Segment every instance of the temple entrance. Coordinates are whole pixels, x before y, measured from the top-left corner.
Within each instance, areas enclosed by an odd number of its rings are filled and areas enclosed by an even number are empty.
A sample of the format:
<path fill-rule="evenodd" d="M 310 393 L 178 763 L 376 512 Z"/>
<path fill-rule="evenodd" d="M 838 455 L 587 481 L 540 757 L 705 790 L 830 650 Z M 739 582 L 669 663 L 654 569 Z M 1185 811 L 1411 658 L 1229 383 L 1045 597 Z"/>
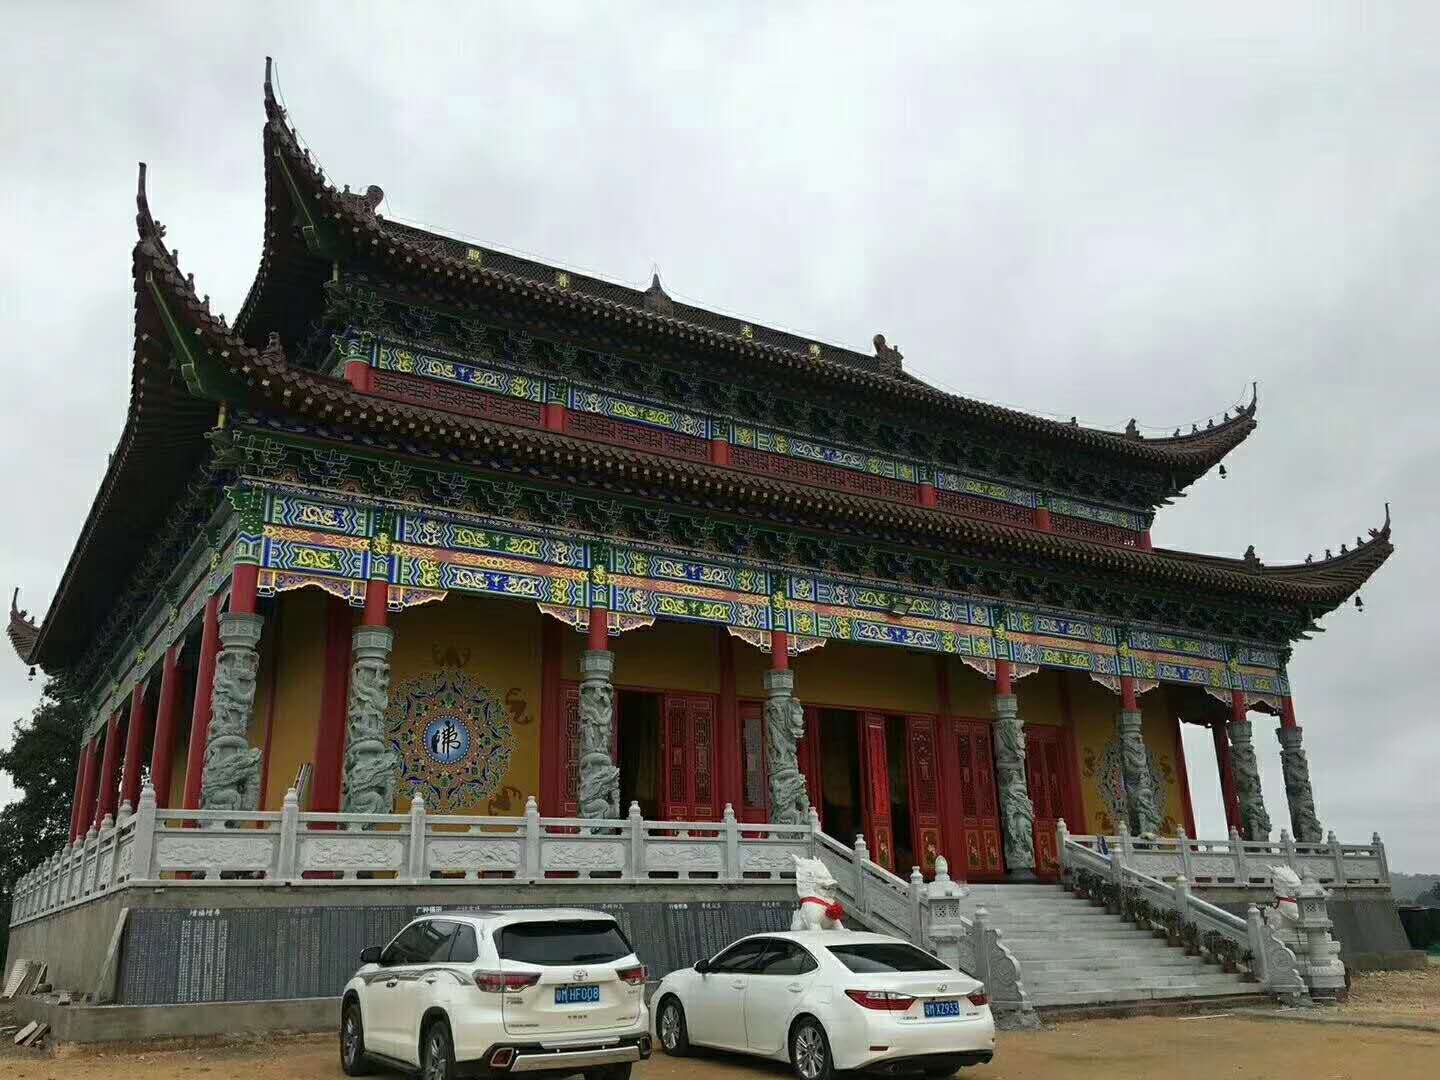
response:
<path fill-rule="evenodd" d="M 944 794 L 945 835 L 949 841 L 949 849 L 945 853 L 953 876 L 976 880 L 997 879 L 1004 874 L 1003 852 L 993 760 L 990 722 L 947 717 L 939 722 L 942 765 L 945 775 L 954 779 L 945 786 Z"/>
<path fill-rule="evenodd" d="M 631 800 L 639 803 L 643 817 L 649 820 L 716 820 L 719 815 L 715 804 L 714 767 L 715 703 L 713 696 L 705 694 L 668 693 L 621 689 L 616 692 L 616 703 L 621 812 L 626 814 Z"/>

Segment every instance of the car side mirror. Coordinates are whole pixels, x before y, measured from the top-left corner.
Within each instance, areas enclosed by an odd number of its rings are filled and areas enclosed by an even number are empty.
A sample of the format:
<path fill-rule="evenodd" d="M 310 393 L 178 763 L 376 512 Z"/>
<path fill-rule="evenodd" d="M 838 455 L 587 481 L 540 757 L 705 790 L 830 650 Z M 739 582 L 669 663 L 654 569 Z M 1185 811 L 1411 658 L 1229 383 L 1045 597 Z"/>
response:
<path fill-rule="evenodd" d="M 372 945 L 362 949 L 360 953 L 360 960 L 362 964 L 374 964 L 379 963 L 382 955 L 382 947 Z"/>
<path fill-rule="evenodd" d="M 705 974 L 712 970 L 712 965 L 710 959 L 701 959 L 695 963 L 694 970 L 700 974 Z"/>

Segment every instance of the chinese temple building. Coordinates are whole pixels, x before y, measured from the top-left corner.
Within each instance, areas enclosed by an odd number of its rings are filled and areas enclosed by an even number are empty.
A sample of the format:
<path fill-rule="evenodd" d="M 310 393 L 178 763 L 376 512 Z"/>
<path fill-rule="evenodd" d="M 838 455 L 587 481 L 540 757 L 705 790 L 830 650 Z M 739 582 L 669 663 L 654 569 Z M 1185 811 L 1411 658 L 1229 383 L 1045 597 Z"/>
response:
<path fill-rule="evenodd" d="M 669 297 L 657 278 L 642 292 L 386 219 L 381 189 L 336 188 L 304 148 L 266 80 L 264 245 L 254 282 L 233 322 L 215 312 L 152 214 L 143 164 L 139 174 L 132 390 L 124 430 L 48 611 L 37 623 L 13 604 L 8 635 L 24 661 L 58 677 L 89 718 L 72 802 L 71 843 L 138 804 L 146 782 L 159 809 L 281 811 L 292 788 L 302 810 L 401 815 L 417 796 L 436 815 L 523 815 L 530 796 L 547 817 L 675 820 L 804 823 L 813 809 L 825 834 L 864 845 L 878 865 L 931 878 L 942 854 L 955 878 L 996 881 L 1055 874 L 1057 822 L 1080 834 L 1195 835 L 1181 724 L 1212 729 L 1230 826 L 1253 842 L 1287 825 L 1297 843 L 1324 840 L 1286 667 L 1293 645 L 1361 587 L 1391 554 L 1390 522 L 1321 559 L 1290 565 L 1164 549 L 1150 541 L 1155 515 L 1256 430 L 1255 397 L 1214 423 L 1159 439 L 1054 421 L 940 391 L 911 374 L 882 334 L 864 354 L 690 306 Z M 1289 806 L 1264 806 L 1251 713 L 1274 717 Z"/>

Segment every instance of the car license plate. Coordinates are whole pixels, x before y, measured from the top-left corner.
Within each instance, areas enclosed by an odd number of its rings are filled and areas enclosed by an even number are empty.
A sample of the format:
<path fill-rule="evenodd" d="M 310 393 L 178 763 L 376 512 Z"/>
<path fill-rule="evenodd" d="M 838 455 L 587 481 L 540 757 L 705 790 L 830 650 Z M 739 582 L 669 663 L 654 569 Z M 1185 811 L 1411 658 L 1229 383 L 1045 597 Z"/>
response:
<path fill-rule="evenodd" d="M 599 1003 L 599 985 L 572 985 L 572 986 L 555 987 L 555 1005 L 565 1005 L 587 1003 Z"/>
<path fill-rule="evenodd" d="M 949 1000 L 928 1001 L 924 1002 L 924 1017 L 929 1018 L 955 1017 L 960 1015 L 960 1007 L 958 999 L 947 999 Z"/>

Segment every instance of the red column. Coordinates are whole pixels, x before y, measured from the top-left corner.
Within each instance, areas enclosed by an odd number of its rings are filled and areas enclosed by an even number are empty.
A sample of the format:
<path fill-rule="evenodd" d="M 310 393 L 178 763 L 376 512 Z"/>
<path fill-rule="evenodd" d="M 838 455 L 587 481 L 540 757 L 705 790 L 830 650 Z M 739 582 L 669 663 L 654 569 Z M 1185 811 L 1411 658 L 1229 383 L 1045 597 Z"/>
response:
<path fill-rule="evenodd" d="M 120 803 L 128 803 L 132 811 L 139 805 L 141 757 L 145 734 L 149 726 L 149 712 L 145 699 L 145 684 L 137 683 L 132 692 L 130 711 L 125 744 L 125 753 L 120 790 Z"/>
<path fill-rule="evenodd" d="M 312 758 L 314 768 L 309 808 L 318 812 L 334 812 L 339 810 L 346 729 L 348 678 L 351 653 L 352 619 L 348 604 L 337 598 L 327 596 L 325 656 L 319 718 Z"/>
<path fill-rule="evenodd" d="M 258 565 L 249 563 L 236 563 L 233 570 L 229 609 L 230 613 L 243 614 L 255 614 L 257 609 L 257 601 Z"/>
<path fill-rule="evenodd" d="M 772 669 L 779 671 L 788 670 L 789 666 L 788 639 L 788 634 L 786 630 L 777 629 L 772 631 Z"/>
<path fill-rule="evenodd" d="M 742 808 L 743 778 L 741 764 L 744 750 L 740 731 L 734 657 L 734 640 L 725 627 L 717 627 L 719 658 L 719 693 L 715 741 L 718 748 L 716 771 L 721 807 L 728 803 L 734 808 L 738 816 Z"/>
<path fill-rule="evenodd" d="M 1138 711 L 1136 690 L 1134 678 L 1130 676 L 1120 676 L 1121 696 L 1122 711 Z"/>
<path fill-rule="evenodd" d="M 1148 552 L 1153 550 L 1150 530 L 1147 529 L 1141 532 L 1137 545 L 1139 550 Z"/>
<path fill-rule="evenodd" d="M 1038 530 L 1049 532 L 1053 530 L 1050 512 L 1046 507 L 1040 506 L 1033 509 L 1033 525 Z"/>
<path fill-rule="evenodd" d="M 184 793 L 184 809 L 199 809 L 204 755 L 210 719 L 215 666 L 219 648 L 218 627 L 219 594 L 207 599 L 204 609 L 202 627 L 202 635 L 188 747 Z"/>
<path fill-rule="evenodd" d="M 181 681 L 179 667 L 180 644 L 176 643 L 166 650 L 163 662 L 153 741 L 151 765 L 151 784 L 155 791 L 157 808 L 168 808 L 170 803 L 176 723 L 181 691 Z"/>
<path fill-rule="evenodd" d="M 100 762 L 98 735 L 88 741 L 85 752 L 85 773 L 81 804 L 81 811 L 77 826 L 77 839 L 83 837 L 92 824 L 95 815 L 96 795 Z"/>
<path fill-rule="evenodd" d="M 1239 809 L 1238 793 L 1231 764 L 1229 739 L 1224 721 L 1217 718 L 1212 724 L 1212 732 L 1220 775 L 1227 828 L 1240 829 L 1242 824 Z M 1245 719 L 1243 699 L 1241 696 L 1239 718 Z M 1233 698 L 1241 695 L 1232 695 L 1232 718 L 1234 714 Z"/>
<path fill-rule="evenodd" d="M 919 506 L 930 508 L 937 506 L 937 499 L 936 490 L 933 483 L 928 481 L 921 481 L 919 484 Z"/>
<path fill-rule="evenodd" d="M 723 466 L 729 466 L 731 462 L 730 442 L 723 438 L 711 438 L 710 443 L 710 459 L 712 464 Z"/>
<path fill-rule="evenodd" d="M 372 370 L 367 360 L 361 359 L 352 359 L 347 361 L 344 374 L 345 379 L 356 390 L 363 393 L 369 391 Z"/>
<path fill-rule="evenodd" d="M 367 583 L 362 624 L 366 626 L 386 626 L 388 621 L 388 582 L 384 579 L 370 579 Z"/>
<path fill-rule="evenodd" d="M 75 841 L 80 820 L 85 777 L 87 770 L 89 743 L 83 743 L 77 758 L 75 784 L 72 800 L 72 810 L 69 831 L 69 838 L 71 844 Z"/>
<path fill-rule="evenodd" d="M 116 771 L 119 760 L 119 713 L 117 709 L 107 722 L 103 755 L 98 784 L 98 795 L 93 821 L 96 826 L 100 825 L 106 815 L 114 817 L 116 806 L 117 784 Z"/>
<path fill-rule="evenodd" d="M 1298 726 L 1294 712 L 1293 699 L 1287 695 L 1281 699 L 1281 713 L 1280 722 L 1282 727 L 1289 728 L 1293 728 Z"/>
<path fill-rule="evenodd" d="M 599 607 L 591 607 L 588 627 L 587 648 L 591 651 L 608 651 L 608 618 L 606 609 Z"/>
<path fill-rule="evenodd" d="M 1008 660 L 998 659 L 995 662 L 995 692 L 997 696 L 1009 695 L 1013 694 L 1012 683 L 1012 671 L 1011 664 Z"/>

